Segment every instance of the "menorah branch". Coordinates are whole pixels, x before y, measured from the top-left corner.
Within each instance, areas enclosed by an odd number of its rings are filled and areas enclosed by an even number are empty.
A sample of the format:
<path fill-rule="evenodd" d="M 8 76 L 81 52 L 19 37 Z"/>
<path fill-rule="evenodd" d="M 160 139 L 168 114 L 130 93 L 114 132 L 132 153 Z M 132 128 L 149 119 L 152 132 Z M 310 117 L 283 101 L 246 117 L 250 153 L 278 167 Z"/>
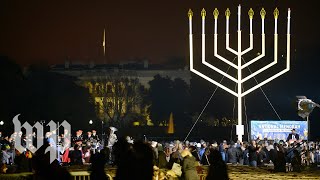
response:
<path fill-rule="evenodd" d="M 239 81 L 235 78 L 224 72 L 211 64 L 206 61 L 205 50 L 205 11 L 203 8 L 202 13 L 202 64 L 206 65 L 206 66 L 215 71 L 226 77 L 231 80 L 235 82 Z"/>
<path fill-rule="evenodd" d="M 241 55 L 243 55 L 252 50 L 253 48 L 253 34 L 248 35 L 250 36 L 250 44 L 249 48 L 248 48 L 242 52 L 241 51 Z"/>
<path fill-rule="evenodd" d="M 241 80 L 241 83 L 243 83 L 257 75 L 273 66 L 276 64 L 277 64 L 278 60 L 278 36 L 276 33 L 274 36 L 274 61 L 270 63 L 264 67 L 258 70 L 245 78 Z"/>
<path fill-rule="evenodd" d="M 290 55 L 287 54 L 287 60 L 286 69 L 283 70 L 267 79 L 253 87 L 249 89 L 243 93 L 242 93 L 241 97 L 243 97 L 255 90 L 266 84 L 271 81 L 275 79 L 283 74 L 284 74 L 290 70 Z"/>
<path fill-rule="evenodd" d="M 232 90 L 226 87 L 220 83 L 212 79 L 200 72 L 195 69 L 194 70 L 193 63 L 193 43 L 192 26 L 192 12 L 193 11 L 189 10 L 189 41 L 190 57 L 189 56 L 190 62 L 190 71 L 205 79 L 213 84 L 214 84 L 226 91 L 235 96 L 239 95 L 238 94 Z M 225 74 L 227 73 L 222 72 Z M 202 53 L 204 53 L 203 50 Z"/>

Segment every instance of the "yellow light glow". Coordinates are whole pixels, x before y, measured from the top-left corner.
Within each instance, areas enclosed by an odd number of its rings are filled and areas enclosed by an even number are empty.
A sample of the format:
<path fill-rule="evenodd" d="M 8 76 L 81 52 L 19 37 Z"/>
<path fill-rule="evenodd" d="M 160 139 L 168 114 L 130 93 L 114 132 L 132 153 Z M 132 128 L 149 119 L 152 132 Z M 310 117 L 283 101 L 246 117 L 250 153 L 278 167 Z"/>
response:
<path fill-rule="evenodd" d="M 274 11 L 274 18 L 277 19 L 278 19 L 279 14 L 279 10 L 276 8 Z"/>
<path fill-rule="evenodd" d="M 206 14 L 206 12 L 204 8 L 203 8 L 201 12 L 202 19 L 203 18 L 205 18 Z"/>
<path fill-rule="evenodd" d="M 214 12 L 213 10 L 214 19 L 217 19 L 219 15 L 219 12 L 217 8 L 215 8 Z"/>
<path fill-rule="evenodd" d="M 265 19 L 266 13 L 265 9 L 263 7 L 260 12 L 261 18 L 264 19 Z"/>
<path fill-rule="evenodd" d="M 193 14 L 192 10 L 190 8 L 188 12 L 188 17 L 191 18 L 192 18 Z"/>
<path fill-rule="evenodd" d="M 252 8 L 251 7 L 248 13 L 250 19 L 253 19 L 254 12 Z"/>
<path fill-rule="evenodd" d="M 230 10 L 229 9 L 228 7 L 226 11 L 225 10 L 225 15 L 228 20 L 231 14 Z"/>

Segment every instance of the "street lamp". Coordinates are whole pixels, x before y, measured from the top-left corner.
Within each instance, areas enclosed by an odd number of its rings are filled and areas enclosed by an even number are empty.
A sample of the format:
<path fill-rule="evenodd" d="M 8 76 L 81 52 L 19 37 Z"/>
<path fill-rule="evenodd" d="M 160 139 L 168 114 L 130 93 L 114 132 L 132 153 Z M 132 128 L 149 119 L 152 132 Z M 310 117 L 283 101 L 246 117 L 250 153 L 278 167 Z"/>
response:
<path fill-rule="evenodd" d="M 91 120 L 89 120 L 89 124 L 92 125 L 93 123 L 93 121 Z"/>
<path fill-rule="evenodd" d="M 4 125 L 4 121 L 0 121 L 0 124 L 1 126 Z"/>
<path fill-rule="evenodd" d="M 311 112 L 312 112 L 315 107 L 320 107 L 320 105 L 307 98 L 306 96 L 296 96 L 297 100 L 298 98 L 297 103 L 298 115 L 304 119 L 306 119 L 308 126 L 308 139 L 310 139 L 310 123 L 309 116 Z"/>

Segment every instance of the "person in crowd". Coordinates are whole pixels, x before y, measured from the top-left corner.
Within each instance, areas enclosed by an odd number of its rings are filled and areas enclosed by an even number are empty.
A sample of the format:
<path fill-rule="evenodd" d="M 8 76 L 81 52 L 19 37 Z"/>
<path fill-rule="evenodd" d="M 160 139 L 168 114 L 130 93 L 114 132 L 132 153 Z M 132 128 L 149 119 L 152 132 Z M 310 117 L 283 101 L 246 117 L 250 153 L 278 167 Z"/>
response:
<path fill-rule="evenodd" d="M 235 145 L 235 146 L 238 152 L 237 163 L 241 165 L 243 165 L 244 159 L 243 158 L 243 154 L 244 148 L 243 147 L 243 143 L 239 141 L 238 140 L 236 144 Z"/>
<path fill-rule="evenodd" d="M 236 145 L 232 140 L 230 143 L 230 146 L 227 151 L 228 157 L 228 162 L 233 164 L 237 164 L 238 160 L 239 162 L 240 153 L 238 149 L 237 150 Z"/>
<path fill-rule="evenodd" d="M 278 148 L 278 143 L 274 143 L 271 148 L 270 146 L 269 148 L 270 150 L 269 151 L 270 159 L 273 164 L 277 163 L 276 162 L 276 160 L 278 156 L 277 150 Z"/>
<path fill-rule="evenodd" d="M 92 161 L 91 167 L 91 171 L 90 178 L 94 180 L 96 179 L 103 180 L 108 180 L 108 178 L 106 174 L 105 173 L 105 165 L 107 162 L 109 153 L 105 150 L 103 150 L 98 153 L 93 154 L 91 158 L 91 163 Z"/>
<path fill-rule="evenodd" d="M 70 164 L 75 165 L 82 165 L 83 163 L 83 159 L 82 161 L 83 154 L 81 150 L 80 151 L 80 146 L 77 144 L 74 145 L 74 150 L 69 153 L 70 163 Z"/>
<path fill-rule="evenodd" d="M 217 141 L 213 140 L 211 145 L 210 148 L 211 149 L 213 149 L 218 150 L 219 148 Z"/>
<path fill-rule="evenodd" d="M 207 147 L 206 143 L 204 141 L 201 143 L 201 147 L 199 151 L 200 161 L 202 159 L 203 155 L 204 154 Z"/>
<path fill-rule="evenodd" d="M 157 167 L 161 169 L 164 168 L 166 168 L 168 163 L 168 161 L 166 159 L 166 155 L 163 149 L 162 143 L 161 145 L 159 142 L 158 147 L 158 156 Z"/>
<path fill-rule="evenodd" d="M 51 147 L 53 147 L 55 146 L 55 142 L 52 136 L 52 132 L 46 132 L 45 136 L 45 140 L 46 142 L 44 143 L 48 143 Z"/>
<path fill-rule="evenodd" d="M 203 154 L 201 159 L 200 164 L 205 165 L 210 165 L 209 158 L 210 157 L 208 157 L 210 153 L 210 149 L 208 148 L 206 148 L 204 153 Z"/>
<path fill-rule="evenodd" d="M 14 164 L 15 164 L 17 168 L 17 172 L 29 172 L 31 171 L 31 167 L 29 162 L 30 162 L 28 158 L 26 157 L 24 152 L 22 153 L 20 153 L 17 149 L 15 153 L 16 155 L 14 160 Z"/>
<path fill-rule="evenodd" d="M 193 145 L 189 147 L 190 153 L 191 151 L 192 156 L 196 158 L 196 161 L 200 162 L 200 156 L 198 152 L 197 153 L 197 148 Z"/>
<path fill-rule="evenodd" d="M 90 146 L 86 146 L 83 150 L 83 159 L 84 163 L 88 164 L 89 163 L 92 161 L 90 159 L 93 153 L 91 151 L 91 147 Z"/>
<path fill-rule="evenodd" d="M 154 164 L 157 164 L 158 160 L 158 147 L 157 149 L 158 142 L 154 141 L 151 141 L 151 144 L 150 144 L 152 148 L 153 152 L 153 156 L 154 158 L 153 157 Z"/>
<path fill-rule="evenodd" d="M 170 167 L 169 161 L 170 162 L 172 152 L 171 151 L 170 147 L 166 146 L 165 149 L 164 153 L 165 151 L 165 156 L 167 163 L 167 164 L 166 168 L 171 169 L 172 167 L 172 163 Z"/>
<path fill-rule="evenodd" d="M 182 159 L 181 154 L 181 153 L 183 149 L 182 143 L 179 142 L 181 141 L 176 141 L 174 144 L 174 146 L 171 151 L 170 160 L 168 166 L 169 164 L 169 168 L 170 166 L 171 168 L 174 163 L 181 164 Z"/>
<path fill-rule="evenodd" d="M 10 164 L 10 160 L 11 156 L 7 153 L 8 149 L 10 149 L 9 145 L 3 144 L 1 147 L 1 149 L 2 153 L 1 151 L 2 158 L 1 162 L 4 164 L 8 164 L 6 165 Z"/>
<path fill-rule="evenodd" d="M 242 152 L 243 161 L 243 165 L 249 165 L 249 143 L 245 141 L 244 141 L 241 148 Z"/>
<path fill-rule="evenodd" d="M 265 160 L 264 161 L 265 163 L 269 163 L 270 161 L 270 156 L 269 152 L 268 147 L 272 147 L 268 145 L 270 144 L 267 139 L 265 139 L 264 142 L 262 149 L 262 152 L 263 150 L 266 156 Z"/>
<path fill-rule="evenodd" d="M 124 139 L 125 143 L 127 143 L 132 148 L 125 149 L 120 160 L 119 164 L 117 168 L 115 180 L 127 180 L 132 179 L 147 180 L 151 180 L 153 176 L 153 154 L 151 146 L 149 144 L 139 141 L 135 142 L 132 146 Z"/>
<path fill-rule="evenodd" d="M 188 149 L 184 149 L 181 153 L 182 159 L 183 157 L 182 165 L 182 169 L 183 175 L 185 180 L 198 180 L 199 178 L 197 174 L 196 167 L 196 159 L 192 155 Z"/>
<path fill-rule="evenodd" d="M 293 152 L 294 156 L 293 154 L 293 157 L 291 161 L 292 169 L 293 172 L 301 172 L 301 157 L 299 151 L 296 149 L 294 149 Z"/>
<path fill-rule="evenodd" d="M 50 153 L 45 153 L 46 149 L 50 146 L 48 143 L 46 143 L 38 149 L 32 159 L 32 166 L 34 174 L 33 175 L 33 179 L 38 180 L 53 180 L 57 179 L 62 180 L 70 180 L 71 176 L 67 169 L 61 166 L 57 160 L 55 160 L 52 162 L 50 162 Z"/>
<path fill-rule="evenodd" d="M 128 143 L 126 139 L 124 138 L 119 138 L 119 140 L 113 145 L 114 155 L 114 160 L 113 165 L 119 166 L 119 165 L 121 161 L 126 161 L 122 159 L 126 156 L 124 156 L 131 147 L 132 149 L 132 144 Z M 109 151 L 111 150 L 107 147 L 103 148 L 106 149 L 108 149 Z"/>
<path fill-rule="evenodd" d="M 248 149 L 249 150 L 248 154 L 249 152 L 249 165 L 253 167 L 257 167 L 257 162 L 258 158 L 257 156 L 257 152 L 259 148 L 257 145 L 255 140 L 250 141 L 252 142 Z"/>
<path fill-rule="evenodd" d="M 222 180 L 227 180 L 229 179 L 227 169 L 226 163 L 223 161 L 221 153 L 217 150 L 211 150 L 209 157 L 211 163 L 209 167 L 208 174 L 206 178 L 208 180 L 213 180 L 217 179 Z"/>
<path fill-rule="evenodd" d="M 262 145 L 260 146 L 259 147 L 259 148 L 257 152 L 257 166 L 264 166 L 265 161 L 266 163 L 267 156 L 265 152 L 264 150 L 263 152 L 263 145 Z"/>
<path fill-rule="evenodd" d="M 226 140 L 222 140 L 224 141 L 220 144 L 219 149 L 220 152 L 223 160 L 225 162 L 229 161 L 228 160 L 227 153 L 228 145 Z"/>
<path fill-rule="evenodd" d="M 285 155 L 285 151 L 282 144 L 278 144 L 277 147 L 277 156 L 274 163 L 274 172 L 286 172 L 286 164 Z"/>

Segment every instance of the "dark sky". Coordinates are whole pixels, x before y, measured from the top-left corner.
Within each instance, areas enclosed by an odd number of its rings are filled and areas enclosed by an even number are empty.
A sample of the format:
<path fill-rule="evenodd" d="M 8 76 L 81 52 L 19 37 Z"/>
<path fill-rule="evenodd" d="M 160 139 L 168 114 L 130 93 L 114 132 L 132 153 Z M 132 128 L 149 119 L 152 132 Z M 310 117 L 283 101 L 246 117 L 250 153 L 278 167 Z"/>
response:
<path fill-rule="evenodd" d="M 225 24 L 224 11 L 228 6 L 231 11 L 230 27 L 231 47 L 235 44 L 234 38 L 236 34 L 236 11 L 238 4 L 242 4 L 243 40 L 248 40 L 248 27 L 244 24 L 248 22 L 247 12 L 251 6 L 255 10 L 254 23 L 254 29 L 255 39 L 260 37 L 259 12 L 262 6 L 267 10 L 266 25 L 267 47 L 272 46 L 274 20 L 272 13 L 275 7 L 280 9 L 279 29 L 279 53 L 285 52 L 285 39 L 287 8 L 292 9 L 291 28 L 291 57 L 292 71 L 263 87 L 266 93 L 284 119 L 298 119 L 291 104 L 296 95 L 304 95 L 320 103 L 319 60 L 320 39 L 319 34 L 319 11 L 316 1 L 280 0 L 252 0 L 248 1 L 230 0 L 163 0 L 159 1 L 145 0 L 132 1 L 128 0 L 0 0 L 0 54 L 9 56 L 21 65 L 27 65 L 36 63 L 53 64 L 63 63 L 68 56 L 73 62 L 82 62 L 87 63 L 92 60 L 98 63 L 103 63 L 102 39 L 103 29 L 106 28 L 107 44 L 107 62 L 116 62 L 138 58 L 146 58 L 155 63 L 160 63 L 171 57 L 179 57 L 188 58 L 188 24 L 187 11 L 191 7 L 194 13 L 194 32 L 195 44 L 200 39 L 201 25 L 200 10 L 205 7 L 207 11 L 207 41 L 210 47 L 213 25 L 212 11 L 216 8 L 220 10 L 219 23 L 219 33 L 223 38 Z M 257 90 L 247 96 L 248 108 L 258 114 L 274 114 L 269 119 L 277 119 L 261 92 Z M 228 94 L 219 89 L 218 98 L 213 100 L 212 104 L 219 100 L 224 104 L 232 104 L 232 97 Z M 312 120 L 320 125 L 319 117 L 320 109 L 313 112 Z M 194 45 L 196 52 L 199 45 Z M 207 52 L 212 54 L 211 47 Z M 207 99 L 200 100 L 205 103 Z"/>
<path fill-rule="evenodd" d="M 232 10 L 232 18 L 236 18 L 236 7 L 241 2 L 243 9 L 243 19 L 247 17 L 248 8 L 252 7 L 255 11 L 255 19 L 260 20 L 259 12 L 261 7 L 265 7 L 270 23 L 273 19 L 272 11 L 276 6 L 280 9 L 280 17 L 286 18 L 286 8 L 290 7 L 292 11 L 292 40 L 294 48 L 313 47 L 319 41 L 319 34 L 314 23 L 318 14 L 315 4 L 307 4 L 302 1 L 288 0 L 274 1 L 266 0 L 262 1 L 258 0 L 252 1 L 220 0 L 185 0 L 181 1 L 175 0 L 150 1 L 140 0 L 136 1 L 122 0 L 113 1 L 109 0 L 67 0 L 63 1 L 35 0 L 1 0 L 0 5 L 0 53 L 9 56 L 20 64 L 25 65 L 33 63 L 45 63 L 52 64 L 64 62 L 68 55 L 72 61 L 85 62 L 92 60 L 102 63 L 102 37 L 103 29 L 106 28 L 107 38 L 107 60 L 114 62 L 136 58 L 147 58 L 153 62 L 161 62 L 170 57 L 188 57 L 188 25 L 187 12 L 189 8 L 193 8 L 196 20 L 200 22 L 200 12 L 203 7 L 207 9 L 208 26 L 213 25 L 212 18 L 212 11 L 217 7 L 220 11 L 220 26 L 224 26 L 224 11 L 228 7 Z M 237 19 L 231 19 L 234 24 Z"/>

